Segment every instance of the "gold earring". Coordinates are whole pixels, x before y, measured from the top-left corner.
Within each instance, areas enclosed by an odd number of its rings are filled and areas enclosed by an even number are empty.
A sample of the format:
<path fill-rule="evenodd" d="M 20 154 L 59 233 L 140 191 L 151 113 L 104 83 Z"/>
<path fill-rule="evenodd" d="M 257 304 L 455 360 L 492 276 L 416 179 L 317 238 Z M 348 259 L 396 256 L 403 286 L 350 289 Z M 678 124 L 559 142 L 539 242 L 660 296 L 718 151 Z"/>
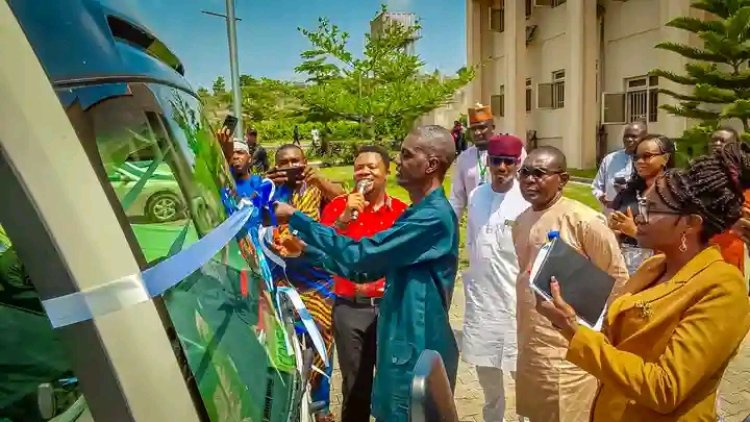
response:
<path fill-rule="evenodd" d="M 683 253 L 687 251 L 687 242 L 686 235 L 683 231 L 683 233 L 681 237 L 681 243 L 679 247 L 680 253 L 681 251 Z"/>

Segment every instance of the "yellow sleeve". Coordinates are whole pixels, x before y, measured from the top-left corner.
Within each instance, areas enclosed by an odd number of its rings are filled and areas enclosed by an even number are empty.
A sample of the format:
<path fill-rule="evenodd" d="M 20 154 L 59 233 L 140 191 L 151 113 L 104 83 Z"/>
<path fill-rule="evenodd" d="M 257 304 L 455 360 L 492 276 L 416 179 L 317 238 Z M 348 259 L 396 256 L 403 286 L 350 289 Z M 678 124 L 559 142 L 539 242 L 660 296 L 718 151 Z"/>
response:
<path fill-rule="evenodd" d="M 750 307 L 736 277 L 717 274 L 717 282 L 700 297 L 698 301 L 685 312 L 668 342 L 664 353 L 655 362 L 647 362 L 639 355 L 619 350 L 608 342 L 604 335 L 584 327 L 579 328 L 570 343 L 566 358 L 600 380 L 603 384 L 613 386 L 641 405 L 661 414 L 671 413 L 688 397 L 699 382 L 719 370 L 734 353 L 747 332 L 750 324 Z"/>

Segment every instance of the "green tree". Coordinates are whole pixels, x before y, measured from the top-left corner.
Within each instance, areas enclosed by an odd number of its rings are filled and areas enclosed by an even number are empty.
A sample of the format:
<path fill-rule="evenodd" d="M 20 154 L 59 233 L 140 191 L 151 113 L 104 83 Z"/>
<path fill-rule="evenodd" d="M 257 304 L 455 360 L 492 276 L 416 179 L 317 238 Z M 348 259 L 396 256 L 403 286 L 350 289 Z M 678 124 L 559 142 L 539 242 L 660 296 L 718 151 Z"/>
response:
<path fill-rule="evenodd" d="M 299 118 L 304 112 L 299 96 L 300 87 L 290 82 L 282 81 L 266 78 L 255 78 L 249 75 L 240 75 L 240 82 L 242 97 L 243 116 L 251 121 L 278 120 Z"/>
<path fill-rule="evenodd" d="M 304 104 L 308 107 L 311 119 L 326 122 L 336 120 L 347 120 L 361 123 L 369 136 L 402 138 L 416 119 L 426 113 L 450 102 L 457 90 L 469 82 L 474 76 L 474 70 L 469 68 L 460 69 L 455 76 L 445 77 L 437 72 L 427 73 L 422 72 L 424 65 L 418 56 L 409 54 L 406 47 L 420 26 L 408 28 L 396 23 L 385 25 L 379 36 L 365 35 L 365 46 L 361 57 L 357 57 L 347 46 L 349 35 L 325 18 L 320 18 L 316 30 L 298 29 L 310 41 L 312 48 L 301 53 L 302 63 L 294 70 L 307 76 L 308 87 L 301 92 Z M 387 12 L 386 8 L 382 7 L 380 12 Z"/>
<path fill-rule="evenodd" d="M 226 93 L 226 89 L 224 77 L 220 76 L 214 81 L 212 88 L 214 96 L 218 96 Z"/>
<path fill-rule="evenodd" d="M 737 118 L 742 122 L 746 137 L 750 131 L 750 44 L 750 0 L 696 0 L 691 3 L 691 8 L 709 12 L 714 16 L 705 20 L 693 17 L 677 17 L 666 25 L 696 34 L 703 42 L 702 48 L 671 42 L 662 42 L 655 47 L 679 54 L 691 60 L 685 67 L 685 74 L 678 74 L 660 69 L 652 71 L 652 75 L 662 77 L 679 84 L 693 87 L 691 93 L 686 94 L 660 88 L 660 92 L 679 100 L 679 105 L 662 105 L 661 107 L 671 114 L 697 120 L 698 124 L 684 132 L 682 142 L 691 145 L 699 145 L 698 153 L 703 151 L 708 134 L 716 128 L 722 120 Z"/>

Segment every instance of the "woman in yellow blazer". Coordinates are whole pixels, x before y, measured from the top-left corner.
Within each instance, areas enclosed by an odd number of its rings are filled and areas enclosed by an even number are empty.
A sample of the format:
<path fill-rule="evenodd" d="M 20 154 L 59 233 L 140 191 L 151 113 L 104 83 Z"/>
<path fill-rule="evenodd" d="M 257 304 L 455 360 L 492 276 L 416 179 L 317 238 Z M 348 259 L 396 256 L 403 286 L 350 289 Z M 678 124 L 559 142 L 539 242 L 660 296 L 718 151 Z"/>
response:
<path fill-rule="evenodd" d="M 538 298 L 537 307 L 570 341 L 566 359 L 598 378 L 600 385 L 592 410 L 592 421 L 716 421 L 717 390 L 724 371 L 750 328 L 750 303 L 747 297 L 747 285 L 738 269 L 724 261 L 718 248 L 707 243 L 711 237 L 730 228 L 740 216 L 744 189 L 750 187 L 750 147 L 734 143 L 710 156 L 698 158 L 688 169 L 668 171 L 639 202 L 638 243 L 663 253 L 645 261 L 628 282 L 622 295 L 610 305 L 603 334 L 579 325 L 574 310 L 560 298 L 558 282 L 553 279 L 552 286 L 554 300 L 550 302 Z"/>

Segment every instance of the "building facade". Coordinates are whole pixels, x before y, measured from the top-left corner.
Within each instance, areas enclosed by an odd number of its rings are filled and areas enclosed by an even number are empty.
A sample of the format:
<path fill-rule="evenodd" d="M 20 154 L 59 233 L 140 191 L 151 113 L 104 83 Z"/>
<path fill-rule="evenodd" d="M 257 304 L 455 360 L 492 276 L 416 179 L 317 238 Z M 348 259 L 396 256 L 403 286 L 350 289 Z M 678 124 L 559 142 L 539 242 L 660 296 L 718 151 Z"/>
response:
<path fill-rule="evenodd" d="M 703 17 L 701 12 L 689 7 L 688 0 L 467 0 L 467 63 L 477 67 L 477 76 L 469 89 L 470 103 L 492 104 L 498 130 L 526 137 L 531 146 L 552 145 L 564 150 L 571 168 L 593 168 L 604 153 L 620 148 L 623 126 L 628 121 L 647 120 L 650 132 L 679 137 L 692 121 L 670 115 L 657 106 L 676 103 L 671 97 L 657 93 L 658 87 L 684 93 L 687 88 L 662 78 L 648 77 L 649 71 L 656 68 L 682 73 L 688 60 L 677 54 L 654 48 L 656 44 L 665 41 L 698 45 L 699 39 L 688 32 L 668 27 L 666 23 L 679 16 Z"/>
<path fill-rule="evenodd" d="M 406 28 L 410 28 L 418 24 L 417 16 L 413 13 L 407 12 L 382 12 L 375 19 L 370 22 L 370 30 L 371 36 L 376 37 L 384 31 L 389 24 L 397 23 Z M 407 53 L 413 55 L 416 53 L 415 47 L 416 43 L 421 37 L 421 30 L 417 29 L 412 35 L 409 43 L 404 47 Z"/>

